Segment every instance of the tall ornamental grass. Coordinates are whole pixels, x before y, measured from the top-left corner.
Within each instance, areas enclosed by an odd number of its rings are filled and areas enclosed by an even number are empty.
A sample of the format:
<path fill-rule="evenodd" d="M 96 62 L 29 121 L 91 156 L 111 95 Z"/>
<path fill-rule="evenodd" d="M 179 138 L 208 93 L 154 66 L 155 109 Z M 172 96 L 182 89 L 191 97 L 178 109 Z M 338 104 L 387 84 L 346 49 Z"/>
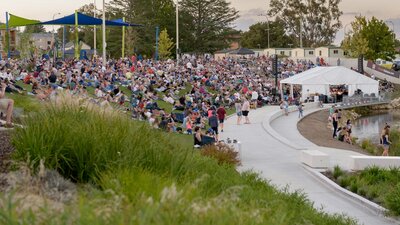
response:
<path fill-rule="evenodd" d="M 50 104 L 40 113 L 32 115 L 23 122 L 24 128 L 17 128 L 13 138 L 13 143 L 16 148 L 14 159 L 22 161 L 31 161 L 34 167 L 38 167 L 40 159 L 44 159 L 46 168 L 55 169 L 64 176 L 76 182 L 95 182 L 101 173 L 112 168 L 137 165 L 152 170 L 162 172 L 167 171 L 176 175 L 181 171 L 182 164 L 189 153 L 189 149 L 182 148 L 179 144 L 173 142 L 173 137 L 152 129 L 142 123 L 133 123 L 127 118 L 118 114 L 95 107 L 81 106 L 72 100 L 61 105 Z"/>
<path fill-rule="evenodd" d="M 336 182 L 340 184 L 342 187 L 346 188 L 355 193 L 379 204 L 388 209 L 390 213 L 396 216 L 400 216 L 400 168 L 395 168 L 387 169 L 376 167 L 374 166 L 358 172 L 350 173 L 342 172 L 335 177 L 335 171 L 333 173 Z M 336 166 L 334 170 L 340 170 L 340 168 L 336 169 Z"/>

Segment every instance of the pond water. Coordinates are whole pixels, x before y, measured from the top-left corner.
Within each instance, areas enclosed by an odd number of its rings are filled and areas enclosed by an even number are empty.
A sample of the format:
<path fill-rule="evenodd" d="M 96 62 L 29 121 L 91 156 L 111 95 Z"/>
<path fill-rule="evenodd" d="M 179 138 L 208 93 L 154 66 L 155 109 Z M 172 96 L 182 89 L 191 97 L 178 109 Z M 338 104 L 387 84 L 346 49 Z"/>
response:
<path fill-rule="evenodd" d="M 352 131 L 352 135 L 356 137 L 360 140 L 367 139 L 371 139 L 374 143 L 379 144 L 379 136 L 382 130 L 387 122 L 391 127 L 391 129 L 398 129 L 400 126 L 400 110 L 396 110 L 394 111 L 383 111 L 376 114 L 365 116 L 360 118 L 354 122 Z"/>

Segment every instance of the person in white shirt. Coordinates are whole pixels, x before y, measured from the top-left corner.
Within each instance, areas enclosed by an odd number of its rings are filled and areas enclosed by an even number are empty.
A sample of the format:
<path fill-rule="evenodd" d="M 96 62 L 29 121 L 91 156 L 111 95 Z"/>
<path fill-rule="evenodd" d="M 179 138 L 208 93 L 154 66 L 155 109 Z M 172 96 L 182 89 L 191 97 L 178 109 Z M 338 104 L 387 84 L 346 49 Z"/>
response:
<path fill-rule="evenodd" d="M 253 91 L 252 94 L 251 100 L 253 101 L 257 101 L 258 97 L 259 96 L 257 91 Z"/>
<path fill-rule="evenodd" d="M 244 121 L 245 124 L 250 124 L 250 120 L 249 120 L 248 116 L 250 109 L 250 102 L 246 99 L 248 98 L 245 98 L 242 106 L 242 114 L 245 119 L 245 123 Z"/>
<path fill-rule="evenodd" d="M 11 99 L 6 99 L 5 96 L 5 90 L 7 86 L 6 83 L 2 82 L 1 81 L 0 88 L 0 110 L 5 110 L 6 112 L 6 124 L 5 126 L 9 128 L 12 128 L 13 126 L 11 121 L 13 109 L 14 103 L 15 102 Z"/>

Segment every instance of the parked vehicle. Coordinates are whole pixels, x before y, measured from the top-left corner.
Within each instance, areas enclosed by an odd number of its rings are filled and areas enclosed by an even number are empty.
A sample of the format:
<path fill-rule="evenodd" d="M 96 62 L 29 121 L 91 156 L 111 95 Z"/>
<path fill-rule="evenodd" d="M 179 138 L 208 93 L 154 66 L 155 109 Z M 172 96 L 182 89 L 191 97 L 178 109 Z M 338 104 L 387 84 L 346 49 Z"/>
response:
<path fill-rule="evenodd" d="M 392 69 L 396 71 L 400 71 L 400 60 L 396 61 L 396 60 L 393 62 Z"/>

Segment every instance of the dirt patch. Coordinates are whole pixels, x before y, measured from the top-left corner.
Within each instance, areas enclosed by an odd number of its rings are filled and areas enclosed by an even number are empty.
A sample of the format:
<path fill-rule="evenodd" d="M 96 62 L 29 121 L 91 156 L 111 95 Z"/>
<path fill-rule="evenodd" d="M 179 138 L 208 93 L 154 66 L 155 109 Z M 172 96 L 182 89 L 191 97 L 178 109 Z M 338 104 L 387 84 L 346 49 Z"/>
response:
<path fill-rule="evenodd" d="M 315 144 L 319 146 L 334 148 L 354 151 L 359 153 L 368 154 L 362 148 L 355 144 L 351 145 L 347 143 L 341 142 L 337 140 L 332 138 L 332 130 L 328 126 L 328 122 L 327 120 L 329 115 L 328 110 L 322 110 L 309 115 L 298 123 L 297 127 L 300 133 L 306 138 Z"/>
<path fill-rule="evenodd" d="M 4 173 L 8 171 L 10 164 L 10 156 L 14 149 L 12 145 L 11 144 L 11 140 L 10 133 L 7 131 L 0 131 L 0 173 Z"/>

